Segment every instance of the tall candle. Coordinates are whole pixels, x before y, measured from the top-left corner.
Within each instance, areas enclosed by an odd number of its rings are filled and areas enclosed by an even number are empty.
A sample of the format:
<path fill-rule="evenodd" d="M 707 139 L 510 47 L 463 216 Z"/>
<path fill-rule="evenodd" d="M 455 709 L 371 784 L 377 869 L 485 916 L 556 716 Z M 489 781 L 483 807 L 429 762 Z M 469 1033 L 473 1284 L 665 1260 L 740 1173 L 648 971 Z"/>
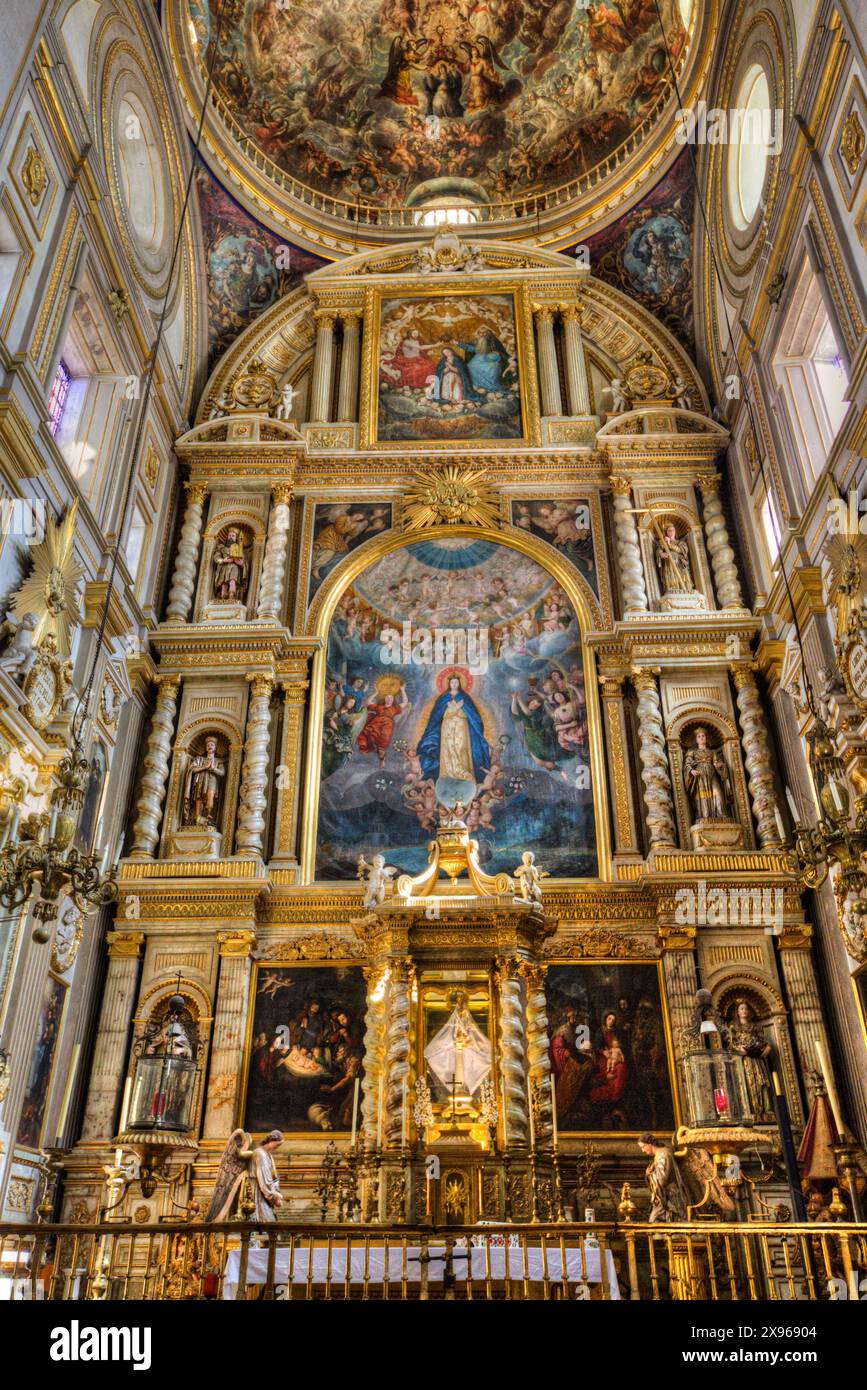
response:
<path fill-rule="evenodd" d="M 402 1084 L 402 1101 L 401 1124 L 401 1143 L 402 1147 L 406 1147 L 408 1142 L 408 1107 L 407 1078 L 404 1076 Z"/>
<path fill-rule="evenodd" d="M 558 1121 L 556 1095 L 555 1080 L 553 1073 L 551 1073 L 549 1078 L 550 1082 L 551 1095 L 552 1115 L 553 1132 L 552 1137 L 554 1150 L 558 1145 Z"/>
<path fill-rule="evenodd" d="M 127 1076 L 124 1088 L 119 1127 L 119 1133 L 122 1135 L 125 1129 L 129 1106 L 131 1087 L 131 1077 Z M 115 1166 L 120 1168 L 122 1156 L 122 1148 L 118 1146 L 115 1152 Z"/>
<path fill-rule="evenodd" d="M 384 1074 L 381 1069 L 379 1078 L 378 1097 L 377 1134 L 377 1148 L 382 1150 L 383 1128 L 383 1108 Z"/>
<path fill-rule="evenodd" d="M 358 1108 L 359 1100 L 360 1078 L 356 1076 L 354 1084 L 352 1119 L 351 1147 L 354 1149 L 356 1145 Z"/>
<path fill-rule="evenodd" d="M 775 805 L 774 809 L 775 821 L 778 834 L 781 843 L 785 844 L 787 838 L 784 824 L 779 807 Z"/>
<path fill-rule="evenodd" d="M 529 1130 L 530 1136 L 530 1145 L 531 1149 L 535 1149 L 535 1125 L 533 1109 L 533 1100 L 532 1079 L 528 1077 L 527 1085 L 528 1097 Z"/>
<path fill-rule="evenodd" d="M 828 1059 L 822 1041 L 817 1039 L 815 1044 L 816 1051 L 826 1090 L 831 1107 L 838 1136 L 843 1140 L 845 1133 L 837 1092 L 833 1080 Z"/>
<path fill-rule="evenodd" d="M 794 796 L 790 787 L 786 786 L 785 793 L 787 801 L 793 820 L 797 825 L 800 821 L 800 817 L 797 805 Z"/>
<path fill-rule="evenodd" d="M 79 1062 L 81 1047 L 81 1043 L 76 1043 L 73 1049 L 70 1068 L 68 1074 L 62 1102 L 60 1116 L 58 1120 L 56 1135 L 56 1146 L 60 1147 L 61 1140 L 67 1117 L 74 1082 Z"/>
<path fill-rule="evenodd" d="M 502 1073 L 501 1076 L 502 1104 L 503 1128 L 503 1136 L 504 1148 L 508 1149 L 509 1141 L 507 1099 L 505 1077 Z"/>

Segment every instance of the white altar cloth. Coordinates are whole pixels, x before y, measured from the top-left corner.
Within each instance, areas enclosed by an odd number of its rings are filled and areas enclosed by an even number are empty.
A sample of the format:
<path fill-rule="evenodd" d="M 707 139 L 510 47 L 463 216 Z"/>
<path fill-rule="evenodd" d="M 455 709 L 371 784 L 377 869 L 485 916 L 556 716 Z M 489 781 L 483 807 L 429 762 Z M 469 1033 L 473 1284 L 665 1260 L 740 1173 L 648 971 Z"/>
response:
<path fill-rule="evenodd" d="M 599 1248 L 585 1245 L 583 1266 L 580 1248 L 566 1248 L 566 1277 L 570 1283 L 601 1284 L 601 1262 Z M 507 1277 L 514 1281 L 525 1279 L 524 1250 L 491 1245 L 490 1250 L 490 1276 L 493 1282 L 501 1282 Z M 266 1284 L 269 1253 L 266 1248 L 251 1248 L 248 1252 L 246 1281 L 248 1285 Z M 367 1277 L 371 1287 L 383 1284 L 386 1267 L 385 1246 L 371 1244 L 367 1251 Z M 335 1241 L 330 1252 L 330 1276 L 332 1287 L 346 1282 L 347 1255 L 345 1242 Z M 222 1295 L 225 1300 L 235 1298 L 240 1268 L 240 1250 L 233 1250 L 228 1254 Z M 306 1243 L 295 1248 L 291 1283 L 301 1285 L 308 1281 L 310 1251 Z M 312 1284 L 325 1285 L 329 1266 L 329 1253 L 326 1246 L 318 1245 L 313 1248 Z M 532 1283 L 543 1283 L 545 1276 L 542 1248 L 534 1247 L 526 1250 L 527 1276 Z M 365 1251 L 362 1244 L 351 1248 L 349 1279 L 350 1285 L 363 1285 L 365 1278 Z M 442 1283 L 445 1251 L 442 1245 L 429 1247 L 428 1279 L 431 1284 Z M 275 1252 L 274 1284 L 285 1288 L 289 1281 L 290 1252 L 286 1245 Z M 547 1278 L 551 1283 L 563 1279 L 560 1247 L 552 1241 L 546 1250 Z M 398 1246 L 388 1246 L 388 1282 L 399 1285 L 403 1277 L 403 1250 Z M 475 1245 L 471 1250 L 472 1278 L 475 1283 L 483 1283 L 486 1277 L 486 1249 Z M 420 1282 L 419 1247 L 407 1247 L 406 1278 L 409 1285 Z M 619 1301 L 620 1295 L 612 1252 L 606 1249 L 606 1268 L 610 1299 Z M 459 1284 L 466 1280 L 468 1263 L 463 1249 L 457 1248 L 452 1265 Z"/>

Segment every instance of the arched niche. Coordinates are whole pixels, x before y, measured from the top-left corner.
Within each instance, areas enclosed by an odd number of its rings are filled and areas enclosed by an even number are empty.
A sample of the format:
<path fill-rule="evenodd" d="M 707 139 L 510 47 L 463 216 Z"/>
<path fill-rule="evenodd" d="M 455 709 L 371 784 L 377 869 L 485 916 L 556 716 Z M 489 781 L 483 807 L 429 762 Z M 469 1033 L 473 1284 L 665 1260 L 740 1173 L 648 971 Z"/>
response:
<path fill-rule="evenodd" d="M 451 795 L 461 779 L 451 775 L 464 766 L 471 833 L 480 840 L 487 869 L 514 868 L 524 848 L 534 848 L 539 863 L 560 879 L 610 877 L 607 788 L 594 659 L 584 640 L 598 618 L 598 603 L 572 566 L 535 537 L 491 528 L 440 525 L 412 535 L 393 533 L 360 546 L 323 584 L 308 612 L 307 631 L 324 639 L 314 661 L 307 754 L 305 835 L 301 859 L 305 879 L 355 879 L 358 854 L 382 849 L 389 861 L 410 869 L 426 862 L 426 845 L 438 821 L 437 794 Z M 466 702 L 454 760 L 445 754 L 436 705 L 449 690 L 449 675 L 458 675 Z M 573 706 L 555 720 L 552 710 Z"/>
<path fill-rule="evenodd" d="M 734 800 L 734 818 L 742 829 L 746 846 L 754 849 L 755 839 L 746 778 L 742 761 L 740 736 L 734 720 L 708 705 L 696 705 L 685 710 L 673 719 L 667 731 L 669 758 L 672 774 L 675 806 L 681 842 L 685 848 L 694 848 L 691 842 L 692 812 L 684 778 L 684 759 L 687 748 L 693 745 L 696 728 L 703 727 L 707 730 L 709 746 L 719 748 L 729 772 Z"/>
<path fill-rule="evenodd" d="M 162 854 L 166 857 L 206 857 L 227 856 L 231 854 L 241 766 L 243 735 L 239 726 L 230 719 L 217 713 L 208 713 L 185 721 L 180 728 L 174 747 L 162 836 Z M 217 740 L 217 756 L 224 765 L 218 824 L 213 831 L 204 826 L 184 826 L 184 801 L 190 778 L 191 760 L 206 751 L 206 742 L 210 736 Z"/>

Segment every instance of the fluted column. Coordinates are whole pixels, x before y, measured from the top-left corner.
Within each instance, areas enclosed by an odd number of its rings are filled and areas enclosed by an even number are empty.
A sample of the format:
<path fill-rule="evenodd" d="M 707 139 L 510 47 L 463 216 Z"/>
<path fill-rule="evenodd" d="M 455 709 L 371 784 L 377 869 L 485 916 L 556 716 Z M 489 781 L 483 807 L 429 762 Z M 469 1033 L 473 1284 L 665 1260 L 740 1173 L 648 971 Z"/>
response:
<path fill-rule="evenodd" d="M 534 314 L 539 371 L 541 406 L 543 416 L 558 416 L 562 414 L 562 407 L 553 323 L 554 311 L 549 305 L 534 309 Z"/>
<path fill-rule="evenodd" d="M 648 611 L 647 594 L 637 528 L 632 510 L 631 486 L 628 479 L 621 477 L 611 477 L 611 484 L 614 501 L 614 518 L 624 606 L 624 617 Z"/>
<path fill-rule="evenodd" d="M 348 311 L 342 313 L 343 337 L 340 374 L 338 386 L 337 419 L 342 422 L 348 421 L 353 422 L 357 420 L 357 406 L 360 356 L 360 332 L 361 316 L 360 312 Z"/>
<path fill-rule="evenodd" d="M 317 331 L 316 337 L 310 410 L 310 421 L 316 423 L 326 423 L 330 420 L 334 358 L 334 327 L 336 315 L 333 311 L 319 310 L 314 315 Z"/>
<path fill-rule="evenodd" d="M 618 674 L 602 673 L 599 678 L 605 726 L 605 739 L 614 816 L 615 850 L 634 854 L 640 849 L 640 836 L 631 778 L 626 774 L 629 764 L 626 717 L 623 692 L 624 677 Z"/>
<path fill-rule="evenodd" d="M 268 738 L 270 722 L 270 700 L 274 682 L 270 677 L 259 674 L 246 677 L 252 686 L 247 721 L 236 845 L 238 854 L 244 856 L 257 856 L 263 853 L 266 800 L 265 790 L 268 764 Z"/>
<path fill-rule="evenodd" d="M 528 1103 L 525 1054 L 525 1025 L 521 984 L 518 962 L 502 957 L 497 963 L 495 978 L 499 993 L 500 1017 L 500 1065 L 501 1087 L 500 1108 L 503 1115 L 504 1141 L 507 1147 L 526 1146 L 528 1142 Z"/>
<path fill-rule="evenodd" d="M 676 847 L 677 839 L 672 798 L 672 790 L 660 701 L 655 672 L 648 670 L 636 670 L 633 674 L 633 682 L 638 698 L 638 725 L 646 817 L 652 849 Z"/>
<path fill-rule="evenodd" d="M 695 1000 L 698 984 L 695 946 L 696 936 L 696 927 L 692 925 L 660 925 L 659 936 L 663 951 L 663 966 L 671 1033 L 678 1067 L 681 1071 L 680 1079 L 681 1093 L 686 1095 L 685 1078 L 682 1073 L 683 1059 L 680 1046 L 681 1033 L 690 1025 L 695 1011 Z"/>
<path fill-rule="evenodd" d="M 162 812 L 162 805 L 166 791 L 180 677 L 175 677 L 158 678 L 156 701 L 137 808 L 138 814 L 133 830 L 131 857 L 152 857 L 158 841 Z"/>
<path fill-rule="evenodd" d="M 538 1099 L 538 1109 L 535 1121 L 535 1141 L 537 1147 L 546 1147 L 553 1137 L 553 1118 L 551 1096 L 551 1074 L 545 981 L 546 965 L 525 962 L 520 969 L 526 983 L 527 1051 L 529 1079 Z"/>
<path fill-rule="evenodd" d="M 386 968 L 385 964 L 364 967 L 364 974 L 367 985 L 367 1005 L 365 1019 L 364 1052 L 360 1125 L 363 1133 L 363 1144 L 366 1149 L 373 1149 L 377 1145 L 379 1117 L 378 1111 L 380 1078 L 385 1064 L 385 1000 L 386 990 L 383 979 Z"/>
<path fill-rule="evenodd" d="M 280 622 L 284 604 L 284 583 L 289 524 L 289 506 L 292 494 L 291 488 L 285 485 L 273 487 L 263 565 L 257 616 L 261 619 L 270 618 Z"/>
<path fill-rule="evenodd" d="M 591 411 L 589 386 L 581 327 L 582 306 L 571 304 L 561 308 L 561 317 L 563 325 L 563 345 L 568 407 L 570 415 L 589 415 Z"/>
<path fill-rule="evenodd" d="M 740 718 L 745 764 L 748 776 L 748 784 L 761 847 L 767 849 L 778 849 L 782 845 L 775 815 L 777 806 L 767 733 L 762 703 L 753 672 L 748 664 L 738 663 L 733 666 L 733 675 L 737 693 L 737 702 Z"/>
<path fill-rule="evenodd" d="M 301 736 L 309 682 L 303 679 L 291 680 L 287 679 L 283 681 L 284 703 L 282 735 L 279 753 L 280 776 L 277 780 L 276 831 L 276 858 L 297 860 L 299 784 Z"/>
<path fill-rule="evenodd" d="M 391 976 L 389 985 L 385 1047 L 384 1148 L 400 1148 L 402 1134 L 404 1082 L 408 1082 L 410 1066 L 410 1010 L 411 962 L 399 960 L 391 962 Z M 412 1098 L 407 1091 L 408 1124 Z"/>
<path fill-rule="evenodd" d="M 781 972 L 785 982 L 787 999 L 791 1012 L 791 1023 L 800 1064 L 800 1070 L 809 1095 L 809 1076 L 818 1071 L 816 1042 L 821 1041 L 828 1056 L 830 1052 L 812 949 L 812 927 L 805 923 L 784 930 L 777 940 Z M 796 1096 L 798 1091 L 796 1078 L 792 1077 L 787 1090 L 790 1096 Z"/>
<path fill-rule="evenodd" d="M 203 1134 L 205 1139 L 227 1137 L 240 1121 L 239 1096 L 252 965 L 251 955 L 255 942 L 255 932 L 250 929 L 218 932 L 220 966 L 214 1013 L 214 1020 Z"/>
<path fill-rule="evenodd" d="M 131 1021 L 136 1001 L 140 950 L 145 938 L 143 933 L 111 931 L 107 936 L 109 961 L 95 1042 L 81 1137 L 85 1141 L 110 1141 L 113 1136 L 116 1110 L 123 1083 L 123 1070 Z"/>
<path fill-rule="evenodd" d="M 719 495 L 720 477 L 716 474 L 706 474 L 697 478 L 703 501 L 704 525 L 719 604 L 722 609 L 742 609 L 744 605 L 733 550 L 730 544 L 722 505 Z"/>
<path fill-rule="evenodd" d="M 187 483 L 185 487 L 187 502 L 178 547 L 166 614 L 167 620 L 182 622 L 187 620 L 194 595 L 203 520 L 203 505 L 208 492 L 204 485 Z"/>

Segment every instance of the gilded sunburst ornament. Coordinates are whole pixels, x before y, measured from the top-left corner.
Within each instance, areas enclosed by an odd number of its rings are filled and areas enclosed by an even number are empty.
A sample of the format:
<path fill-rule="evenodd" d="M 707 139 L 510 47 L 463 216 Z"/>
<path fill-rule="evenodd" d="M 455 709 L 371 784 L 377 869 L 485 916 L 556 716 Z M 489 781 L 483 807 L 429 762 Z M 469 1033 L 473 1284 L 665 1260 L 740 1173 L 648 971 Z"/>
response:
<path fill-rule="evenodd" d="M 415 530 L 445 523 L 482 526 L 499 525 L 500 515 L 499 501 L 497 495 L 487 482 L 484 470 L 467 470 L 453 463 L 433 471 L 414 471 L 416 482 L 404 497 L 402 515 L 404 530 Z"/>
<path fill-rule="evenodd" d="M 76 499 L 61 522 L 52 519 L 46 523 L 44 539 L 32 552 L 32 571 L 13 598 L 11 607 L 20 621 L 27 613 L 34 613 L 39 621 L 33 635 L 34 647 L 48 634 L 55 636 L 58 656 L 65 661 L 71 656 L 71 632 L 82 620 L 75 593 L 82 571 L 74 556 L 74 545 L 78 503 Z"/>

